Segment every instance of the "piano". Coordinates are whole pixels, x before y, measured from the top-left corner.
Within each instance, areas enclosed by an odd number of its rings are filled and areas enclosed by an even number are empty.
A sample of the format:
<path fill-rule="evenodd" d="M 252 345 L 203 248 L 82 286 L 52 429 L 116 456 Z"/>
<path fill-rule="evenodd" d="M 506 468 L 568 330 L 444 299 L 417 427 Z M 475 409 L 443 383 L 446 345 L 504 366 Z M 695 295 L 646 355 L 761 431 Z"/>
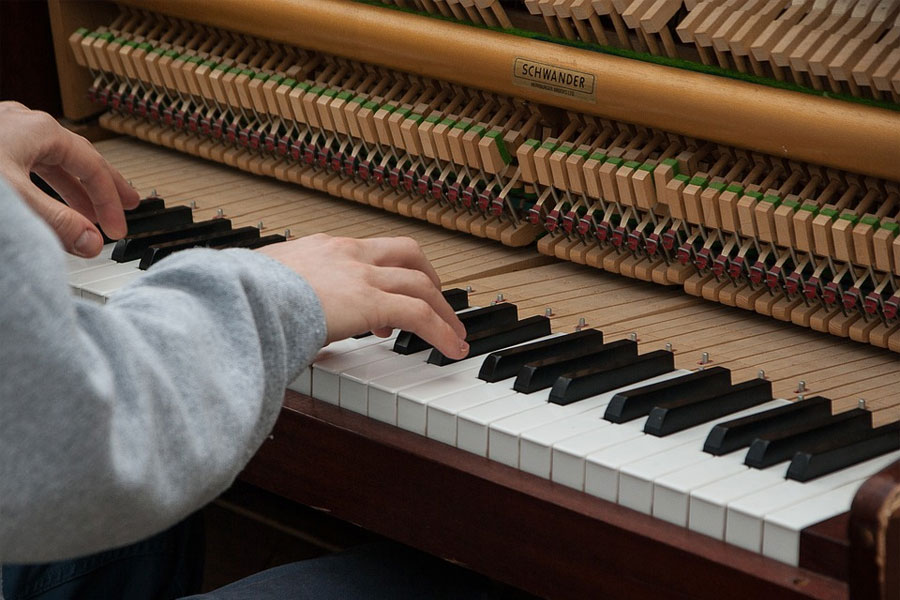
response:
<path fill-rule="evenodd" d="M 130 137 L 99 142 L 98 149 L 148 197 L 129 219 L 130 237 L 91 259 L 69 258 L 72 292 L 101 303 L 156 259 L 190 245 L 252 247 L 319 230 L 344 236 L 411 235 L 418 239 L 467 318 L 480 355 L 449 365 L 400 331 L 389 341 L 370 336 L 331 344 L 290 388 L 277 426 L 241 479 L 532 592 L 550 598 L 617 597 L 894 598 L 900 595 L 900 444 L 894 299 L 898 129 L 895 6 L 890 2 L 755 2 L 740 9 L 726 2 L 511 2 L 471 1 L 260 3 L 223 2 L 213 15 L 187 4 L 149 1 L 114 4 L 50 2 L 67 115 L 77 119 L 99 113 L 102 126 Z"/>

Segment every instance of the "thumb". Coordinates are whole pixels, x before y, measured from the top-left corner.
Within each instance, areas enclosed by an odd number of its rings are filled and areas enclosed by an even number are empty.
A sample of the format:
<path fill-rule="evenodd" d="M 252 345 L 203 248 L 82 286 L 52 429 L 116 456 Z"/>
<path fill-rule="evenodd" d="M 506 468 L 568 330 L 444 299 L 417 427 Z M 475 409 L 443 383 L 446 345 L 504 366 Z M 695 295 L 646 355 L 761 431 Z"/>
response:
<path fill-rule="evenodd" d="M 64 247 L 70 253 L 84 257 L 94 257 L 102 250 L 103 240 L 98 228 L 85 217 L 67 205 L 51 198 L 29 181 L 25 187 L 24 193 L 25 199 L 36 213 L 53 229 Z"/>

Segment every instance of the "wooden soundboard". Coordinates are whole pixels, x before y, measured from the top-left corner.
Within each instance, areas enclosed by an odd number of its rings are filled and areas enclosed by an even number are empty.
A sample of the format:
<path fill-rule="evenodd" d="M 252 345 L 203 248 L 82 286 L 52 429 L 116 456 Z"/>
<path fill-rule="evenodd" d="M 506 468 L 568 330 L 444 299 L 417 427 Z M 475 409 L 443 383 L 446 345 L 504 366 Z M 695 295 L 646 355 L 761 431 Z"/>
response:
<path fill-rule="evenodd" d="M 543 596 L 558 598 L 612 597 L 635 598 L 685 597 L 720 598 L 724 589 L 731 598 L 898 598 L 897 571 L 884 564 L 898 556 L 900 545 L 896 516 L 900 469 L 897 463 L 862 488 L 852 513 L 806 530 L 801 546 L 801 568 L 790 567 L 506 467 L 290 392 L 274 434 L 241 477 L 246 481 Z M 795 399 L 802 379 L 806 394 L 832 397 L 835 413 L 856 407 L 862 397 L 877 424 L 900 420 L 900 402 L 894 392 L 900 379 L 895 354 L 708 302 L 682 292 L 604 273 L 539 254 L 533 248 L 513 249 L 291 185 L 257 177 L 125 138 L 99 142 L 96 147 L 144 196 L 154 190 L 172 204 L 196 204 L 196 219 L 226 216 L 237 226 L 260 225 L 264 232 L 299 236 L 318 232 L 355 237 L 406 235 L 417 239 L 447 286 L 470 287 L 472 305 L 486 305 L 499 298 L 518 305 L 521 316 L 550 312 L 554 331 L 571 331 L 580 325 L 602 329 L 611 341 L 635 335 L 643 352 L 672 345 L 678 367 L 696 369 L 706 353 L 708 364 L 729 367 L 736 382 L 761 375 L 772 380 L 776 396 Z"/>

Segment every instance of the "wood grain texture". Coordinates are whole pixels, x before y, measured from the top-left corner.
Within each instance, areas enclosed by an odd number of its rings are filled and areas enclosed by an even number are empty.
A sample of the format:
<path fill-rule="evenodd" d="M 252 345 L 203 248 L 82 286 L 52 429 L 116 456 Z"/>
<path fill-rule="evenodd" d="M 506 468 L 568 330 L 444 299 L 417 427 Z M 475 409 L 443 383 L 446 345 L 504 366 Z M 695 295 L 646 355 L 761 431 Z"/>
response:
<path fill-rule="evenodd" d="M 277 494 L 326 511 L 338 517 L 538 595 L 550 598 L 723 598 L 742 599 L 807 598 L 834 599 L 847 597 L 846 584 L 805 570 L 794 568 L 444 445 L 288 391 L 283 412 L 273 434 L 241 476 L 243 480 Z"/>
<path fill-rule="evenodd" d="M 850 511 L 849 534 L 851 548 L 850 561 L 850 581 L 853 599 L 896 600 L 900 597 L 900 462 L 897 462 L 870 478 L 857 493 Z"/>

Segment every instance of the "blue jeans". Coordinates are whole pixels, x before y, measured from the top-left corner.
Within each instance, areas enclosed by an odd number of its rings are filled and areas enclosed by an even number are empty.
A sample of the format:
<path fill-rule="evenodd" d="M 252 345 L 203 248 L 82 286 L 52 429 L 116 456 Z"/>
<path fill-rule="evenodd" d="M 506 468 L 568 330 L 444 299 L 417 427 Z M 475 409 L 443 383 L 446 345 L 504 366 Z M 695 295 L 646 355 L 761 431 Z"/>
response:
<path fill-rule="evenodd" d="M 2 587 L 5 600 L 170 600 L 198 592 L 201 588 L 203 567 L 203 520 L 201 515 L 196 514 L 176 526 L 141 542 L 82 558 L 35 565 L 3 565 L 2 570 Z"/>
<path fill-rule="evenodd" d="M 285 565 L 264 571 L 209 593 L 190 597 L 185 600 L 460 600 L 487 600 L 494 598 L 489 581 L 468 571 L 427 555 L 390 542 L 382 542 L 354 548 L 344 552 Z M 196 515 L 158 535 L 133 545 L 82 558 L 40 565 L 4 565 L 2 571 L 4 600 L 174 600 L 200 591 L 203 566 L 202 516 Z"/>

